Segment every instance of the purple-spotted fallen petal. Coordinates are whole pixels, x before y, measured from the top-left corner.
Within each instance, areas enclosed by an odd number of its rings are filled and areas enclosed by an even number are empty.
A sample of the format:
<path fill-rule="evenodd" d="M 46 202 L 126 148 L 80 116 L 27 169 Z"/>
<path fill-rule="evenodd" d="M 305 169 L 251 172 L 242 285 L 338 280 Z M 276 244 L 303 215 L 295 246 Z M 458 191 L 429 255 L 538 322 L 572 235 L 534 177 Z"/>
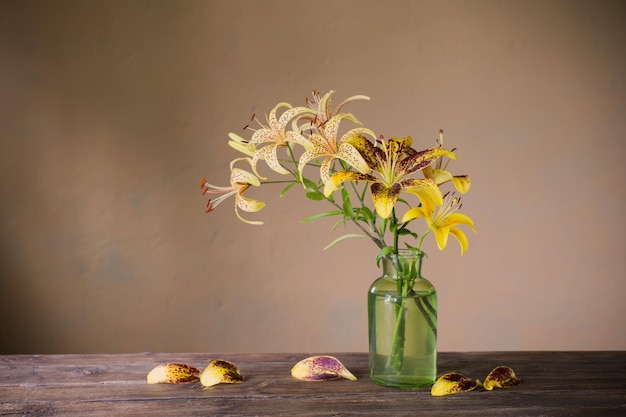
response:
<path fill-rule="evenodd" d="M 493 390 L 493 388 L 512 388 L 517 386 L 521 384 L 521 380 L 517 377 L 513 369 L 507 366 L 498 366 L 491 371 L 486 378 L 482 386 L 487 390 Z"/>
<path fill-rule="evenodd" d="M 351 380 L 355 380 L 357 379 L 336 357 L 325 355 L 320 356 L 314 356 L 306 358 L 295 364 L 291 370 L 291 373 L 294 378 L 307 381 L 320 381 L 344 378 Z"/>
<path fill-rule="evenodd" d="M 443 396 L 471 391 L 475 389 L 478 385 L 478 381 L 472 379 L 458 372 L 454 372 L 450 373 L 446 373 L 438 378 L 431 388 L 431 396 Z"/>

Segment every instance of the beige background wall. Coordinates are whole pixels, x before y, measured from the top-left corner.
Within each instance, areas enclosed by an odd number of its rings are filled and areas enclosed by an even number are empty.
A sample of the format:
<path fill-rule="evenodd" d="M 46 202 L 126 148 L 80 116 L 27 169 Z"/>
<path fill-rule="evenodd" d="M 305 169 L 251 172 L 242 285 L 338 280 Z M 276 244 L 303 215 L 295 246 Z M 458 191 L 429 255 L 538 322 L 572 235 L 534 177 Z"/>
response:
<path fill-rule="evenodd" d="M 0 1 L 0 353 L 119 352 L 150 351 L 311 352 L 366 351 L 367 342 L 365 293 L 378 272 L 373 261 L 377 249 L 367 240 L 354 240 L 323 253 L 320 249 L 339 234 L 329 235 L 330 222 L 300 224 L 300 219 L 329 208 L 306 200 L 297 189 L 280 200 L 277 190 L 255 196 L 269 203 L 256 217 L 267 222 L 263 227 L 248 226 L 235 219 L 232 199 L 207 216 L 198 185 L 202 176 L 226 185 L 229 161 L 237 155 L 226 145 L 227 133 L 247 124 L 252 113 L 265 114 L 278 100 L 300 105 L 311 90 L 337 90 L 337 100 L 359 92 L 373 98 L 349 107 L 369 127 L 386 136 L 412 135 L 417 145 L 431 146 L 440 128 L 445 129 L 447 145 L 458 147 L 456 171 L 472 174 L 473 188 L 465 198 L 464 211 L 473 217 L 480 232 L 470 236 L 470 251 L 461 258 L 455 242 L 442 254 L 429 242 L 425 272 L 440 292 L 440 350 L 626 349 L 625 203 L 626 9 L 621 1 L 239 1 Z"/>

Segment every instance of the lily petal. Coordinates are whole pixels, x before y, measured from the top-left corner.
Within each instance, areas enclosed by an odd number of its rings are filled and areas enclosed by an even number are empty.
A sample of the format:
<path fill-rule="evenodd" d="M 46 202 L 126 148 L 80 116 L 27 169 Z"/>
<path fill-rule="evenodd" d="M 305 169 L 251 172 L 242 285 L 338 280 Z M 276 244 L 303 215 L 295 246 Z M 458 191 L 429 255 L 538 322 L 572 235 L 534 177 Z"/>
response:
<path fill-rule="evenodd" d="M 450 228 L 449 233 L 455 237 L 459 243 L 461 247 L 461 254 L 463 255 L 466 251 L 468 247 L 468 240 L 466 234 L 460 229 L 455 227 L 451 227 L 453 228 Z"/>
<path fill-rule="evenodd" d="M 359 172 L 364 174 L 370 171 L 370 168 L 366 162 L 358 151 L 352 144 L 348 143 L 341 143 L 338 148 L 337 157 L 347 163 L 351 166 L 359 171 Z"/>
<path fill-rule="evenodd" d="M 449 234 L 450 230 L 450 227 L 435 227 L 433 229 L 435 236 L 436 242 L 439 249 L 443 251 L 446 248 Z"/>
<path fill-rule="evenodd" d="M 424 217 L 428 219 L 430 215 L 430 213 L 422 207 L 414 207 L 410 209 L 403 215 L 403 216 L 401 221 L 404 223 L 412 220 L 419 217 Z"/>
<path fill-rule="evenodd" d="M 228 135 L 230 139 L 227 144 L 238 151 L 251 157 L 256 153 L 256 149 L 255 145 L 250 143 L 236 133 L 230 132 Z"/>
<path fill-rule="evenodd" d="M 461 193 L 464 194 L 469 191 L 471 183 L 470 182 L 470 177 L 466 175 L 462 175 L 464 176 L 456 176 L 452 177 L 453 184 L 456 189 Z"/>
<path fill-rule="evenodd" d="M 388 187 L 379 182 L 376 182 L 371 185 L 371 192 L 374 206 L 378 215 L 384 219 L 388 218 L 391 214 L 394 206 L 402 190 L 402 186 L 398 183 L 395 183 Z"/>
<path fill-rule="evenodd" d="M 346 142 L 354 147 L 360 154 L 362 159 L 366 162 L 370 169 L 376 171 L 380 172 L 382 168 L 380 163 L 384 156 L 379 148 L 375 147 L 367 138 L 361 135 L 356 135 L 349 138 Z"/>
<path fill-rule="evenodd" d="M 280 163 L 278 159 L 277 152 L 277 147 L 269 145 L 262 148 L 255 154 L 252 160 L 253 168 L 256 174 L 256 166 L 259 160 L 264 159 L 269 167 L 274 171 L 280 174 L 285 175 L 289 174 L 289 171 L 284 168 Z M 259 175 L 260 178 L 265 179 L 266 178 Z"/>
<path fill-rule="evenodd" d="M 452 159 L 456 159 L 454 153 L 437 146 L 421 151 L 417 152 L 408 158 L 400 161 L 399 169 L 403 170 L 406 173 L 411 173 L 424 168 L 428 166 L 441 157 L 447 157 Z"/>
<path fill-rule="evenodd" d="M 451 213 L 441 220 L 440 227 L 453 227 L 459 225 L 466 225 L 470 227 L 475 233 L 476 231 L 473 221 L 470 217 L 464 214 L 460 213 Z"/>
<path fill-rule="evenodd" d="M 428 206 L 430 210 L 434 210 L 435 205 L 441 206 L 443 203 L 443 196 L 440 189 L 434 181 L 427 179 L 420 180 L 418 179 L 413 179 L 410 181 L 403 181 L 403 185 L 407 188 L 406 191 L 417 195 L 423 205 Z"/>
<path fill-rule="evenodd" d="M 346 181 L 376 181 L 376 177 L 369 174 L 362 174 L 357 172 L 349 171 L 337 171 L 330 177 L 330 181 L 325 184 L 324 193 L 326 197 L 330 196 L 333 192 L 339 189 L 341 184 Z"/>

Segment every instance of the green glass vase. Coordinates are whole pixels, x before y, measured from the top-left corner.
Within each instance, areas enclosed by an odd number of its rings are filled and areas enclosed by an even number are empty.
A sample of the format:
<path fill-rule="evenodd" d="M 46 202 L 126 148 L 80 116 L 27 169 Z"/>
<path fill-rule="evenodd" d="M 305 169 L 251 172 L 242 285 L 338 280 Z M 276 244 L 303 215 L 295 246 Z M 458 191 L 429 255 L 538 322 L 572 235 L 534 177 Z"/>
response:
<path fill-rule="evenodd" d="M 410 388 L 431 386 L 435 382 L 437 371 L 437 294 L 433 285 L 423 277 L 421 272 L 424 253 L 402 250 L 397 254 L 386 255 L 382 260 L 382 276 L 371 284 L 368 294 L 369 364 L 370 378 L 374 383 L 386 386 Z"/>

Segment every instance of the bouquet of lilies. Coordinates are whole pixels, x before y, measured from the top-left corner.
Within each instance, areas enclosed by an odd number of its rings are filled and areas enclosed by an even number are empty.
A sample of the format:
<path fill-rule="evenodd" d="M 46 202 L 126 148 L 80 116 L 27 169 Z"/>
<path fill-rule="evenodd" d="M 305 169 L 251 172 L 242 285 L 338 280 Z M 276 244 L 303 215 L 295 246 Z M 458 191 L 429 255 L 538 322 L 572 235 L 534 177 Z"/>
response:
<path fill-rule="evenodd" d="M 462 195 L 470 189 L 470 178 L 465 175 L 454 175 L 446 169 L 449 161 L 456 159 L 455 152 L 444 148 L 442 130 L 435 145 L 423 150 L 413 149 L 411 137 L 385 139 L 362 125 L 353 114 L 341 111 L 345 105 L 354 100 L 369 100 L 368 96 L 356 95 L 348 98 L 333 109 L 331 102 L 332 91 L 322 96 L 314 91 L 311 99 L 306 99 L 306 106 L 295 107 L 285 102 L 277 103 L 263 122 L 252 116 L 258 127 L 245 126 L 253 132 L 249 140 L 231 132 L 229 145 L 244 155 L 230 162 L 230 186 L 216 186 L 202 179 L 202 193 L 219 196 L 208 200 L 206 212 L 211 212 L 229 196 L 235 195 L 235 211 L 238 219 L 257 226 L 264 222 L 242 218 L 240 211 L 257 212 L 265 206 L 263 202 L 243 195 L 252 187 L 283 184 L 282 195 L 294 187 L 300 187 L 310 200 L 328 202 L 334 209 L 303 219 L 307 222 L 329 217 L 337 219 L 331 231 L 347 223 L 355 224 L 359 233 L 347 233 L 333 240 L 326 248 L 350 238 L 367 237 L 379 247 L 376 262 L 389 255 L 397 272 L 397 300 L 395 324 L 385 370 L 387 374 L 400 374 L 403 366 L 406 297 L 411 295 L 419 271 L 414 259 L 409 261 L 398 256 L 400 250 L 408 250 L 422 256 L 421 247 L 425 237 L 432 232 L 439 248 L 445 249 L 450 234 L 459 241 L 462 255 L 468 247 L 467 235 L 458 226 L 465 225 L 475 231 L 471 218 L 459 212 L 461 202 L 455 191 L 443 193 L 440 187 L 449 182 Z M 436 313 L 427 300 L 423 299 L 417 303 L 427 318 Z M 259 171 L 262 164 L 281 177 L 270 180 Z M 426 230 L 420 234 L 411 229 L 417 219 L 425 220 Z M 350 122 L 351 126 L 340 134 L 341 123 Z M 429 320 L 431 330 L 436 338 L 436 326 Z M 400 216 L 400 204 L 404 209 Z"/>
<path fill-rule="evenodd" d="M 240 212 L 258 212 L 265 206 L 263 202 L 243 195 L 252 187 L 283 184 L 282 195 L 295 186 L 300 186 L 309 200 L 329 202 L 333 209 L 302 220 L 307 222 L 330 217 L 338 219 L 331 231 L 347 223 L 355 224 L 359 233 L 347 233 L 333 240 L 325 249 L 349 238 L 368 237 L 380 248 L 377 261 L 387 254 L 398 253 L 403 239 L 405 248 L 419 253 L 425 237 L 432 232 L 440 251 L 446 247 L 450 234 L 459 241 L 462 255 L 468 247 L 467 235 L 458 226 L 465 225 L 475 231 L 472 219 L 459 211 L 461 204 L 456 192 L 442 192 L 441 186 L 449 182 L 462 195 L 470 189 L 470 180 L 468 175 L 452 175 L 446 168 L 449 161 L 456 159 L 455 152 L 444 148 L 442 130 L 434 146 L 421 150 L 414 149 L 411 137 L 385 139 L 362 125 L 353 114 L 342 111 L 345 105 L 355 100 L 370 100 L 366 95 L 350 96 L 333 109 L 331 101 L 334 90 L 322 95 L 314 91 L 311 99 L 306 98 L 306 105 L 297 107 L 285 102 L 277 103 L 263 122 L 253 115 L 252 119 L 258 126 L 246 126 L 245 130 L 253 132 L 248 140 L 235 133 L 229 133 L 229 145 L 244 155 L 230 161 L 230 186 L 216 186 L 202 179 L 201 186 L 203 194 L 219 195 L 208 200 L 206 212 L 211 212 L 228 197 L 235 195 L 235 212 L 240 221 L 259 226 L 264 222 L 245 219 Z M 426 229 L 421 235 L 410 229 L 418 218 L 426 222 Z M 282 177 L 272 181 L 260 173 L 260 164 Z M 352 125 L 340 135 L 341 122 L 348 122 Z M 400 217 L 398 208 L 400 203 L 405 209 Z M 404 192 L 417 198 L 405 199 Z"/>

